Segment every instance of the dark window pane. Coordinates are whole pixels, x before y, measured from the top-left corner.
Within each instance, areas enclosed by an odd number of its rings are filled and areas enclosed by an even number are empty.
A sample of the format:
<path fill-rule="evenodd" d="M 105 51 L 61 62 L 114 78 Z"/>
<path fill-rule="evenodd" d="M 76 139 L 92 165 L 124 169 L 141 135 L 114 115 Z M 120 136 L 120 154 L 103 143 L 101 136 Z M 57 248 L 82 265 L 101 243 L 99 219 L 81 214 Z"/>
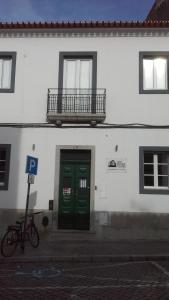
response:
<path fill-rule="evenodd" d="M 144 176 L 144 186 L 154 186 L 154 176 Z"/>
<path fill-rule="evenodd" d="M 168 176 L 158 176 L 158 186 L 164 187 L 168 187 Z"/>
<path fill-rule="evenodd" d="M 154 165 L 146 165 L 145 163 L 144 168 L 144 174 L 153 174 L 154 172 Z"/>
<path fill-rule="evenodd" d="M 158 174 L 161 175 L 168 175 L 168 165 L 158 165 Z"/>
<path fill-rule="evenodd" d="M 8 189 L 9 165 L 10 153 L 11 145 L 1 144 L 0 145 L 0 190 L 6 190 Z"/>
<path fill-rule="evenodd" d="M 6 150 L 4 150 L 0 149 L 0 160 L 6 160 Z"/>
<path fill-rule="evenodd" d="M 5 173 L 0 173 L 0 186 L 3 186 L 5 181 Z"/>
<path fill-rule="evenodd" d="M 166 153 L 159 153 L 158 156 L 158 163 L 167 163 L 168 161 L 168 154 Z"/>
<path fill-rule="evenodd" d="M 64 177 L 63 180 L 63 185 L 64 189 L 66 187 L 71 187 L 71 177 Z"/>
<path fill-rule="evenodd" d="M 144 156 L 144 163 L 153 163 L 153 153 L 151 153 L 147 152 L 147 154 L 145 151 Z"/>
<path fill-rule="evenodd" d="M 5 171 L 5 160 L 4 162 L 0 161 L 0 171 Z"/>

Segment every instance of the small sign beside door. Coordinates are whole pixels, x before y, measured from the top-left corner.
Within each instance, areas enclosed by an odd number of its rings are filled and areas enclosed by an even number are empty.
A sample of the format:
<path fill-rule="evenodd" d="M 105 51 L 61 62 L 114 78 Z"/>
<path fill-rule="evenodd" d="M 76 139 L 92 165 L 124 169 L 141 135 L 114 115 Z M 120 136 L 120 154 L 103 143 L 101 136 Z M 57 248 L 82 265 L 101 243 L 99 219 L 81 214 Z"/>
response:
<path fill-rule="evenodd" d="M 125 162 L 128 161 L 124 158 L 108 158 L 106 163 L 107 167 L 108 172 L 109 171 L 114 171 L 112 172 L 119 171 L 126 172 L 127 163 Z"/>
<path fill-rule="evenodd" d="M 71 193 L 71 188 L 67 187 L 64 187 L 63 190 L 63 195 L 70 195 Z"/>

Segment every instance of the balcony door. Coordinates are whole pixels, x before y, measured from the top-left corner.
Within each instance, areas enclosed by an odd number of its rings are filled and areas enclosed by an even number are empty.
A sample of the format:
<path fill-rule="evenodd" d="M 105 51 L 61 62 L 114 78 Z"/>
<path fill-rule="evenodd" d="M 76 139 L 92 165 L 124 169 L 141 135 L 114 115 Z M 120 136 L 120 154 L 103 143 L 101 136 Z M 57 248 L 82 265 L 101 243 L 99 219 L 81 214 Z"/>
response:
<path fill-rule="evenodd" d="M 87 112 L 91 112 L 91 104 L 92 74 L 92 59 L 88 58 L 77 58 L 79 59 L 73 58 L 66 58 L 68 59 L 64 59 L 63 76 L 63 94 L 65 95 L 62 99 L 62 111 L 67 112 L 76 112 L 78 113 L 86 111 Z"/>

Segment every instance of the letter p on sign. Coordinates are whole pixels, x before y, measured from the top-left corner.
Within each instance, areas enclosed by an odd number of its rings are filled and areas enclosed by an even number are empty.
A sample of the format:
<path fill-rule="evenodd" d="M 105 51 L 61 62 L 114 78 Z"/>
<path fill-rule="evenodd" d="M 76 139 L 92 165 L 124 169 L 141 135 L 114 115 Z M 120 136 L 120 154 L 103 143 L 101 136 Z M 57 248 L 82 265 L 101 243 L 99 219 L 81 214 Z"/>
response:
<path fill-rule="evenodd" d="M 30 174 L 37 175 L 38 163 L 38 158 L 33 157 L 29 156 L 27 156 L 26 169 L 26 173 Z"/>

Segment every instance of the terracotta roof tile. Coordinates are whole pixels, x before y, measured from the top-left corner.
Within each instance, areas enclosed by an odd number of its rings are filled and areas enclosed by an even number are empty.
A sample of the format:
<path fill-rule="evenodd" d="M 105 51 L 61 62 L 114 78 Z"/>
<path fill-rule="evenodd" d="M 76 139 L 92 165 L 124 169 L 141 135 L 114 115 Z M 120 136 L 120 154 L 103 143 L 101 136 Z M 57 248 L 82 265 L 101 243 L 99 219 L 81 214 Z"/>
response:
<path fill-rule="evenodd" d="M 0 30 L 5 29 L 57 29 L 65 29 L 96 28 L 147 28 L 169 28 L 169 21 L 145 21 L 141 22 L 137 21 L 126 22 L 120 21 L 119 22 L 113 21 L 86 21 L 82 22 L 43 22 L 45 23 L 39 22 L 40 23 L 32 22 L 24 22 L 18 23 L 20 22 L 12 23 L 14 22 L 8 23 L 9 22 L 4 23 L 0 22 Z"/>

